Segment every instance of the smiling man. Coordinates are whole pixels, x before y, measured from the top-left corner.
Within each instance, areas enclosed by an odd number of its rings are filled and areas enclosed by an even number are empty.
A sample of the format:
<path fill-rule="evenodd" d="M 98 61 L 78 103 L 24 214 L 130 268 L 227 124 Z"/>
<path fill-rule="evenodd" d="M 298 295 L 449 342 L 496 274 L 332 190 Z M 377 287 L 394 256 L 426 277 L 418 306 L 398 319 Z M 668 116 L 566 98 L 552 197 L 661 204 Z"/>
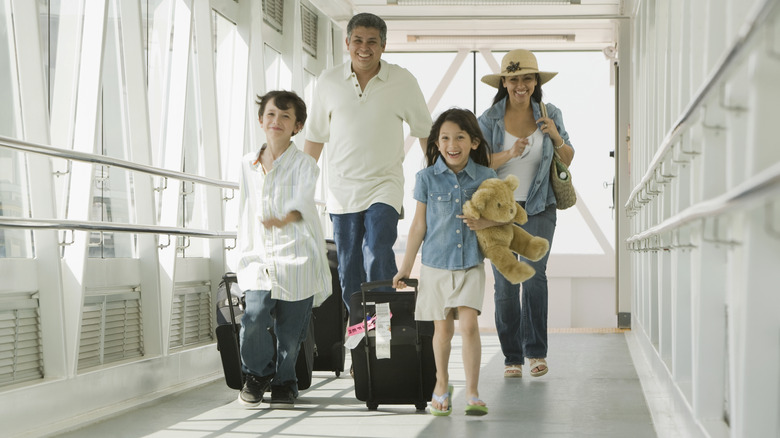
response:
<path fill-rule="evenodd" d="M 404 122 L 409 125 L 411 135 L 420 139 L 420 144 L 424 149 L 432 122 L 424 97 L 414 76 L 405 69 L 381 59 L 386 44 L 387 26 L 379 16 L 361 12 L 348 22 L 346 44 L 351 61 L 324 71 L 319 78 L 312 105 L 304 150 L 318 160 L 324 148 L 328 191 L 327 206 L 332 221 L 339 265 L 338 270 L 345 303 L 349 309 L 349 297 L 359 290 L 363 281 L 391 280 L 397 271 L 393 246 L 397 237 L 397 228 L 403 197 Z"/>

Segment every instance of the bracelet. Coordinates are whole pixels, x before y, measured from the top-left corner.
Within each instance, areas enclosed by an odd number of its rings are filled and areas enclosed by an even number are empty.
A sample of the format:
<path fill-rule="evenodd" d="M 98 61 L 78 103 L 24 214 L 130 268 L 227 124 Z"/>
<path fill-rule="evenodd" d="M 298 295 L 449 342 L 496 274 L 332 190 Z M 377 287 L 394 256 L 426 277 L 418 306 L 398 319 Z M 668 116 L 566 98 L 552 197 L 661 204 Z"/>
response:
<path fill-rule="evenodd" d="M 559 150 L 561 148 L 565 145 L 565 140 L 562 140 L 562 141 L 561 145 L 557 146 L 554 146 L 555 151 L 556 150 Z"/>

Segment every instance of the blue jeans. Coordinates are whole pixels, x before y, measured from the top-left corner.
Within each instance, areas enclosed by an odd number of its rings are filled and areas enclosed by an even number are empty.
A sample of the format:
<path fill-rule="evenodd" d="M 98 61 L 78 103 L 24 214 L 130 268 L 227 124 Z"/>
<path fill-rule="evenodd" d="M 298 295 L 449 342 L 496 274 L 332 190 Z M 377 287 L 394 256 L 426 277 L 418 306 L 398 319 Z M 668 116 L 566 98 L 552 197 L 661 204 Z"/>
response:
<path fill-rule="evenodd" d="M 272 386 L 287 386 L 298 394 L 295 367 L 301 343 L 305 338 L 312 307 L 313 297 L 293 302 L 272 299 L 270 291 L 250 290 L 245 293 L 246 307 L 241 321 L 240 344 L 243 371 L 259 377 L 273 376 Z M 275 346 L 270 330 L 272 327 L 277 341 Z"/>
<path fill-rule="evenodd" d="M 549 256 L 549 251 L 543 258 L 535 262 L 522 258 L 534 268 L 536 272 L 534 276 L 522 283 L 522 304 L 520 297 L 520 285 L 511 284 L 492 266 L 495 278 L 494 293 L 495 311 L 495 323 L 504 358 L 505 365 L 524 363 L 524 358 L 545 358 L 547 354 L 547 336 L 548 290 L 546 272 L 546 267 Z M 521 227 L 532 235 L 542 237 L 548 240 L 551 246 L 556 225 L 557 217 L 556 207 L 552 204 L 539 214 L 528 217 L 528 222 Z"/>
<path fill-rule="evenodd" d="M 390 280 L 398 272 L 393 248 L 397 237 L 398 212 L 392 207 L 383 203 L 374 203 L 366 210 L 362 212 L 330 215 L 333 225 L 334 239 L 337 252 L 339 278 L 342 290 L 342 297 L 349 311 L 349 301 L 352 294 L 360 291 L 361 282 L 370 281 Z"/>

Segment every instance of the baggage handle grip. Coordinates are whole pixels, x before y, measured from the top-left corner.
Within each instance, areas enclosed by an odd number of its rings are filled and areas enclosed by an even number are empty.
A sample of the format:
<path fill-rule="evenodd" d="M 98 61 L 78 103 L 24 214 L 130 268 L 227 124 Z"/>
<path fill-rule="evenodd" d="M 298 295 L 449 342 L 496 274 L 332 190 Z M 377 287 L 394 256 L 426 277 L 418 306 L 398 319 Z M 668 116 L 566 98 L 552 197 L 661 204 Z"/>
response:
<path fill-rule="evenodd" d="M 365 282 L 361 284 L 361 289 L 364 291 L 370 291 L 377 288 L 384 287 L 392 287 L 394 281 L 390 280 L 381 280 L 379 281 Z M 407 286 L 411 288 L 416 288 L 418 285 L 418 279 L 403 279 Z"/>

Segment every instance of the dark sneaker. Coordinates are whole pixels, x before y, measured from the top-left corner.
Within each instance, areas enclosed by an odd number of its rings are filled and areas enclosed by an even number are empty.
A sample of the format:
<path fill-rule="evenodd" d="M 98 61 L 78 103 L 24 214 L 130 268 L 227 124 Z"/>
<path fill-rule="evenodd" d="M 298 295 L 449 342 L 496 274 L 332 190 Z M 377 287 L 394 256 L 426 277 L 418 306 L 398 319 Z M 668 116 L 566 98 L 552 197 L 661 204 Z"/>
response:
<path fill-rule="evenodd" d="M 293 390 L 287 386 L 275 386 L 271 388 L 271 397 L 270 408 L 293 408 L 294 406 L 295 395 Z"/>
<path fill-rule="evenodd" d="M 243 387 L 239 394 L 238 401 L 243 405 L 249 407 L 257 407 L 263 400 L 263 394 L 270 388 L 271 377 L 260 377 L 250 374 L 246 374 L 246 379 Z"/>

